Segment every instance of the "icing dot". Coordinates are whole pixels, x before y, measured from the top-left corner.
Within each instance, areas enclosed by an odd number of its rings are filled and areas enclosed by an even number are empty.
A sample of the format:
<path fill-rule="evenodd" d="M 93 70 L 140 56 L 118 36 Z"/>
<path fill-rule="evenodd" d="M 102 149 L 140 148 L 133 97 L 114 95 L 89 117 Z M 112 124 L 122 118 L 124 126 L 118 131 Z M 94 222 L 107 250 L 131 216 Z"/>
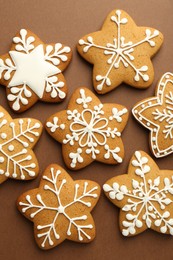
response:
<path fill-rule="evenodd" d="M 0 159 L 0 163 L 3 163 L 4 161 L 4 157 L 1 156 Z"/>
<path fill-rule="evenodd" d="M 12 175 L 13 178 L 16 178 L 17 176 L 16 172 L 15 174 L 14 172 Z"/>
<path fill-rule="evenodd" d="M 10 173 L 9 175 L 9 172 L 6 172 L 5 175 L 7 177 L 9 177 Z"/>
<path fill-rule="evenodd" d="M 4 174 L 4 172 L 1 168 L 0 171 L 0 175 Z"/>
<path fill-rule="evenodd" d="M 7 135 L 6 133 L 2 133 L 1 136 L 2 139 L 6 139 Z"/>
<path fill-rule="evenodd" d="M 139 120 L 142 121 L 142 117 L 139 117 Z"/>
<path fill-rule="evenodd" d="M 142 103 L 141 108 L 144 108 L 145 106 L 145 104 L 143 104 Z"/>
<path fill-rule="evenodd" d="M 165 78 L 168 79 L 171 77 L 168 75 L 167 74 Z"/>
<path fill-rule="evenodd" d="M 150 126 L 150 124 L 151 123 L 147 122 L 147 126 Z"/>
<path fill-rule="evenodd" d="M 9 145 L 8 148 L 9 151 L 13 151 L 14 150 L 14 146 L 13 145 Z"/>
<path fill-rule="evenodd" d="M 1 119 L 4 115 L 4 113 L 2 112 L 0 112 L 0 117 Z"/>
<path fill-rule="evenodd" d="M 152 130 L 155 132 L 157 132 L 157 129 L 155 128 Z"/>
<path fill-rule="evenodd" d="M 148 101 L 148 105 L 152 105 L 152 104 L 151 100 L 149 103 Z"/>

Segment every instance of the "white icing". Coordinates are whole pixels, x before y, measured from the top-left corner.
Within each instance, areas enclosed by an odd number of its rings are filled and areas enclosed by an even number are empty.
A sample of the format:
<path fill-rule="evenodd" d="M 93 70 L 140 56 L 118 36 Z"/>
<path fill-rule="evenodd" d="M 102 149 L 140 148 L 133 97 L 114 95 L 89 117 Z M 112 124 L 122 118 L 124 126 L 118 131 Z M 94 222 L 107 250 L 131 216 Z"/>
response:
<path fill-rule="evenodd" d="M 10 80 L 8 87 L 11 93 L 7 97 L 9 101 L 13 102 L 12 107 L 15 111 L 20 110 L 21 105 L 28 105 L 28 99 L 32 96 L 32 92 L 27 88 L 30 88 L 40 99 L 43 98 L 44 92 L 50 93 L 50 97 L 53 99 L 57 98 L 64 99 L 66 94 L 62 89 L 66 83 L 58 80 L 57 74 L 61 73 L 61 70 L 57 67 L 61 62 L 66 62 L 68 59 L 67 53 L 71 51 L 68 46 L 62 47 L 62 44 L 58 43 L 53 46 L 48 45 L 44 51 L 44 47 L 43 43 L 38 46 L 34 46 L 35 37 L 31 36 L 27 36 L 28 32 L 24 29 L 21 29 L 19 38 L 14 36 L 13 41 L 16 45 L 15 46 L 15 50 L 10 51 L 9 54 L 10 58 L 4 60 L 0 59 L 0 78 L 2 78 L 2 73 L 5 80 Z"/>
<path fill-rule="evenodd" d="M 83 110 L 80 114 L 77 109 L 72 110 L 67 110 L 67 118 L 70 122 L 69 127 L 70 133 L 66 134 L 66 138 L 62 141 L 64 145 L 69 144 L 72 148 L 77 142 L 80 149 L 74 150 L 69 151 L 69 157 L 71 160 L 71 167 L 75 168 L 78 162 L 81 164 L 84 160 L 84 152 L 92 157 L 93 160 L 97 159 L 97 155 L 100 154 L 100 149 L 104 150 L 102 148 L 103 146 L 105 151 L 104 158 L 107 159 L 114 158 L 114 160 L 121 164 L 122 158 L 117 154 L 121 151 L 119 147 L 115 147 L 114 149 L 110 149 L 108 145 L 108 140 L 110 137 L 114 139 L 121 136 L 121 134 L 116 127 L 112 129 L 109 125 L 112 120 L 114 120 L 119 123 L 123 122 L 122 121 L 122 116 L 127 113 L 126 107 L 119 111 L 115 106 L 112 110 L 112 115 L 106 119 L 103 109 L 103 104 L 100 104 L 92 109 L 87 108 L 90 103 L 92 104 L 92 99 L 90 96 L 86 96 L 84 89 L 80 89 L 79 93 L 81 97 L 77 98 L 76 101 L 77 106 L 83 106 Z M 46 127 L 50 128 L 50 132 L 54 133 L 59 127 L 63 130 L 66 129 L 64 124 L 62 128 L 58 123 L 58 118 L 54 116 L 52 122 L 47 122 Z M 113 142 L 116 144 L 116 141 Z"/>
<path fill-rule="evenodd" d="M 55 239 L 59 240 L 60 236 L 58 232 L 58 227 L 57 223 L 59 215 L 61 214 L 67 219 L 68 223 L 68 227 L 64 226 L 66 234 L 68 239 L 72 234 L 72 228 L 75 228 L 78 236 L 78 240 L 81 241 L 85 238 L 89 240 L 92 238 L 87 234 L 87 230 L 93 228 L 93 225 L 89 224 L 84 224 L 84 220 L 88 219 L 86 215 L 81 215 L 84 213 L 81 211 L 79 216 L 75 215 L 74 217 L 68 215 L 68 208 L 76 203 L 81 204 L 89 208 L 93 205 L 89 200 L 91 198 L 95 199 L 99 196 L 94 192 L 98 189 L 98 185 L 93 187 L 94 188 L 88 189 L 88 182 L 84 182 L 83 188 L 83 192 L 79 194 L 78 190 L 80 186 L 77 182 L 74 186 L 74 196 L 70 203 L 64 204 L 61 201 L 61 192 L 68 184 L 67 178 L 61 179 L 61 171 L 59 170 L 56 171 L 54 168 L 51 168 L 51 177 L 43 176 L 43 179 L 47 182 L 44 186 L 44 190 L 52 193 L 56 196 L 57 202 L 57 207 L 51 205 L 50 201 L 45 202 L 40 193 L 36 194 L 36 203 L 31 201 L 31 196 L 29 195 L 26 196 L 26 202 L 19 201 L 19 205 L 22 206 L 22 212 L 24 213 L 29 210 L 32 210 L 30 217 L 34 219 L 35 215 L 39 215 L 39 212 L 48 211 L 53 211 L 56 213 L 54 217 L 50 223 L 44 225 L 40 225 L 38 221 L 37 229 L 38 231 L 37 237 L 43 239 L 41 245 L 44 248 L 47 244 L 53 247 L 54 243 L 53 241 L 55 237 Z M 57 179 L 60 178 L 60 180 Z M 82 223 L 79 222 L 82 221 Z"/>
<path fill-rule="evenodd" d="M 121 208 L 125 213 L 125 220 L 122 221 L 123 228 L 122 233 L 124 236 L 133 235 L 137 233 L 145 225 L 149 228 L 154 225 L 155 227 L 159 227 L 161 233 L 165 233 L 167 232 L 173 235 L 173 218 L 171 218 L 171 214 L 169 206 L 173 201 L 171 198 L 173 193 L 173 175 L 171 178 L 163 177 L 159 175 L 153 179 L 147 178 L 146 179 L 146 175 L 151 173 L 151 169 L 152 170 L 148 164 L 148 158 L 144 156 L 142 157 L 141 153 L 137 151 L 134 156 L 136 158 L 132 160 L 132 164 L 134 168 L 134 175 L 132 179 L 131 185 L 132 189 L 128 189 L 125 185 L 119 185 L 116 181 L 111 186 L 107 184 L 104 184 L 103 188 L 105 192 L 108 192 L 110 199 L 121 201 L 125 198 L 126 204 Z M 138 177 L 136 180 L 135 174 L 140 178 L 140 182 Z"/>
<path fill-rule="evenodd" d="M 154 37 L 155 39 L 160 33 L 156 30 L 152 33 L 150 29 L 146 29 L 145 36 L 143 39 L 135 43 L 131 42 L 125 42 L 125 37 L 121 33 L 121 26 L 125 26 L 128 22 L 128 19 L 125 17 L 121 17 L 122 15 L 120 10 L 117 10 L 114 17 L 113 15 L 110 20 L 116 24 L 117 28 L 117 38 L 112 39 L 113 44 L 109 42 L 104 46 L 96 44 L 91 36 L 88 36 L 87 41 L 82 40 L 84 39 L 79 40 L 79 45 L 84 45 L 83 52 L 86 53 L 92 48 L 97 48 L 103 50 L 103 54 L 108 56 L 107 64 L 110 64 L 110 67 L 105 75 L 97 75 L 95 80 L 99 82 L 97 89 L 101 91 L 105 85 L 108 87 L 112 85 L 111 81 L 109 76 L 113 68 L 118 70 L 120 63 L 126 68 L 130 67 L 135 71 L 134 80 L 137 82 L 141 80 L 148 81 L 150 77 L 146 73 L 148 70 L 148 66 L 144 65 L 139 68 L 132 62 L 135 60 L 135 48 L 144 43 L 148 43 L 152 47 L 156 46 L 155 45 Z"/>
<path fill-rule="evenodd" d="M 151 131 L 151 145 L 153 153 L 157 157 L 162 157 L 172 153 L 173 143 L 173 89 L 170 88 L 173 87 L 173 74 L 169 73 L 165 73 L 162 77 L 159 84 L 157 91 L 156 97 L 149 98 L 146 100 L 142 101 L 134 107 L 132 111 L 134 116 L 140 123 Z M 161 149 L 162 145 L 159 144 L 159 136 L 160 128 L 160 124 L 164 124 L 164 129 L 162 130 L 162 134 L 165 139 L 169 141 L 168 147 Z M 152 111 L 153 118 L 150 119 L 143 115 L 146 110 L 152 108 L 153 108 L 153 113 Z M 167 88 L 171 89 L 168 93 L 167 90 L 166 92 Z"/>
<path fill-rule="evenodd" d="M 42 98 L 43 96 L 44 91 L 45 87 L 45 80 L 46 78 L 55 74 L 60 73 L 60 70 L 55 66 L 49 62 L 45 61 L 43 46 L 44 45 L 38 45 L 33 51 L 28 54 L 22 53 L 23 52 L 10 51 L 9 53 L 16 67 L 16 70 L 14 75 L 12 79 L 9 84 L 9 87 L 17 86 L 21 85 L 25 83 L 26 84 L 37 94 L 39 98 Z"/>
<path fill-rule="evenodd" d="M 31 119 L 27 119 L 26 125 L 25 127 L 24 122 L 21 118 L 17 121 L 9 123 L 4 117 L 4 113 L 0 112 L 1 116 L 0 117 L 0 155 L 1 153 L 0 160 L 0 164 L 3 164 L 5 163 L 5 171 L 1 169 L 0 172 L 1 175 L 5 175 L 7 177 L 12 176 L 10 177 L 16 178 L 18 175 L 21 179 L 25 179 L 27 175 L 31 177 L 35 176 L 35 170 L 36 166 L 35 163 L 32 163 L 32 156 L 28 154 L 29 150 L 25 149 L 29 146 L 29 143 L 31 143 L 39 136 L 39 132 L 35 131 L 41 127 L 39 123 L 33 123 Z M 18 123 L 20 126 L 20 131 L 16 131 L 16 126 Z M 2 166 L 0 165 L 0 169 Z"/>

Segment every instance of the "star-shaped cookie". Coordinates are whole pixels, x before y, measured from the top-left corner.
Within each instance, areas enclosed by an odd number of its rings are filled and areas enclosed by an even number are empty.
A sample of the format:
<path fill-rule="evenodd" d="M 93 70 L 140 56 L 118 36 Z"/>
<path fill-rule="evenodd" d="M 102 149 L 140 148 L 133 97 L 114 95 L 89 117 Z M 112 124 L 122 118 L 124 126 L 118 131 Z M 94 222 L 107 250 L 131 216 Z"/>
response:
<path fill-rule="evenodd" d="M 0 183 L 4 182 L 9 178 L 20 180 L 29 180 L 34 178 L 38 175 L 39 169 L 38 162 L 35 155 L 32 150 L 32 149 L 37 142 L 41 134 L 42 130 L 42 126 L 41 122 L 35 119 L 29 118 L 24 118 L 12 119 L 5 109 L 0 106 Z"/>
<path fill-rule="evenodd" d="M 130 162 L 128 170 L 128 174 L 117 176 L 109 180 L 104 184 L 103 188 L 108 199 L 114 204 L 121 209 L 120 211 L 119 222 L 121 231 L 124 236 L 133 236 L 145 231 L 148 227 L 160 233 L 173 235 L 173 209 L 172 205 L 173 201 L 173 170 L 160 170 L 153 160 L 144 151 L 136 151 Z"/>
<path fill-rule="evenodd" d="M 93 72 L 93 84 L 96 91 L 101 94 L 107 93 L 115 88 L 123 82 L 137 88 L 146 88 L 150 86 L 154 78 L 154 72 L 151 58 L 154 56 L 161 46 L 163 41 L 163 36 L 159 31 L 152 28 L 144 27 L 138 27 L 129 15 L 125 12 L 121 10 L 113 10 L 106 19 L 101 30 L 87 35 L 80 39 L 77 48 L 82 57 L 94 65 Z"/>
<path fill-rule="evenodd" d="M 67 89 L 66 82 L 62 72 L 66 68 L 70 61 L 72 56 L 71 49 L 67 46 L 62 45 L 61 43 L 51 44 L 44 44 L 35 34 L 28 30 L 21 29 L 19 33 L 13 38 L 13 42 L 10 51 L 6 54 L 0 57 L 0 84 L 7 86 L 7 98 L 12 109 L 16 112 L 23 112 L 29 108 L 38 100 L 49 102 L 60 102 L 66 97 Z"/>
<path fill-rule="evenodd" d="M 64 169 L 57 165 L 50 165 L 45 171 L 42 177 L 39 188 L 31 190 L 21 195 L 18 199 L 17 204 L 18 208 L 22 214 L 34 223 L 34 230 L 36 242 L 41 249 L 50 249 L 61 243 L 66 239 L 84 243 L 91 242 L 95 236 L 95 226 L 94 221 L 90 213 L 98 201 L 100 194 L 100 188 L 98 184 L 92 181 L 84 180 L 73 181 Z"/>
<path fill-rule="evenodd" d="M 127 122 L 128 116 L 128 110 L 123 106 L 115 104 L 102 104 L 98 98 L 89 90 L 86 88 L 80 88 L 75 91 L 70 100 L 67 110 L 56 113 L 49 118 L 46 123 L 46 129 L 50 135 L 62 144 L 62 152 L 64 160 L 68 168 L 76 170 L 80 169 L 88 165 L 95 160 L 109 164 L 116 164 L 122 162 L 124 155 L 124 147 L 121 138 L 121 134 Z"/>
<path fill-rule="evenodd" d="M 150 143 L 151 149 L 153 153 L 156 157 L 163 157 L 168 155 L 173 152 L 173 74 L 168 72 L 163 75 L 156 88 L 155 93 L 155 97 L 148 98 L 140 102 L 135 105 L 132 111 L 134 116 L 142 125 L 150 130 Z"/>

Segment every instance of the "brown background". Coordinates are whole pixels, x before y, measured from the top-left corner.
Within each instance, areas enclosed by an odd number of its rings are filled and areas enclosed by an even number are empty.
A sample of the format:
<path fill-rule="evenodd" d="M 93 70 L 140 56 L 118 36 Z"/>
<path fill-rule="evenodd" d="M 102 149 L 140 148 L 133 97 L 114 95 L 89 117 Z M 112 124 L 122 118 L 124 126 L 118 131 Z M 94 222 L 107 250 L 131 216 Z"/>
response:
<path fill-rule="evenodd" d="M 52 105 L 39 102 L 27 112 L 23 113 L 21 117 L 35 117 L 43 122 L 52 114 L 65 108 L 74 89 L 84 85 L 92 90 L 92 67 L 77 54 L 75 46 L 80 37 L 86 34 L 100 29 L 105 18 L 112 9 L 121 8 L 128 12 L 134 19 L 138 25 L 149 26 L 159 29 L 165 36 L 164 44 L 157 56 L 153 60 L 155 71 L 155 81 L 148 90 L 137 90 L 124 84 L 112 92 L 100 97 L 102 102 L 112 102 L 124 104 L 130 110 L 136 102 L 153 94 L 156 83 L 164 72 L 173 70 L 173 0 L 67 0 L 34 0 L 30 1 L 20 0 L 0 0 L 0 54 L 7 52 L 11 43 L 12 38 L 19 29 L 28 28 L 37 34 L 44 42 L 61 42 L 73 47 L 73 59 L 65 74 L 69 90 L 68 98 L 62 103 Z M 65 167 L 61 154 L 61 146 L 56 142 L 44 131 L 41 139 L 35 149 L 40 165 L 40 175 L 35 181 L 23 182 L 9 180 L 2 184 L 0 188 L 0 260 L 17 260 L 58 259 L 63 260 L 70 259 L 99 260 L 108 259 L 112 260 L 119 259 L 150 259 L 173 259 L 173 237 L 160 234 L 150 230 L 132 238 L 124 238 L 121 234 L 118 227 L 118 209 L 111 204 L 102 194 L 99 202 L 93 212 L 97 230 L 97 237 L 91 244 L 83 244 L 66 241 L 54 249 L 47 251 L 40 250 L 35 243 L 33 234 L 32 223 L 26 220 L 17 210 L 15 204 L 17 198 L 21 193 L 38 186 L 42 171 L 51 163 L 57 163 Z M 96 162 L 84 169 L 77 172 L 68 171 L 74 179 L 90 179 L 96 181 L 101 185 L 109 178 L 126 172 L 129 160 L 135 150 L 140 149 L 150 153 L 148 145 L 148 131 L 139 125 L 131 116 L 123 135 L 123 139 L 126 153 L 124 162 L 118 166 L 108 166 Z M 173 169 L 173 154 L 165 158 L 156 160 L 160 168 Z M 5 88 L 0 86 L 0 104 L 10 112 L 13 117 L 17 116 L 9 109 L 6 98 Z"/>

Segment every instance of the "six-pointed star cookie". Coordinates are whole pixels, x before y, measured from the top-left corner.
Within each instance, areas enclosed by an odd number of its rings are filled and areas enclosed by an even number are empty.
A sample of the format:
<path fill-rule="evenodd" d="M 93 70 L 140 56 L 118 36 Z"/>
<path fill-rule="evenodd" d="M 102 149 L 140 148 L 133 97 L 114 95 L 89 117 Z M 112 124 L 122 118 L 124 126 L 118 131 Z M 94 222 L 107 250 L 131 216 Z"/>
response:
<path fill-rule="evenodd" d="M 169 234 L 173 235 L 173 209 L 172 205 L 173 199 L 173 171 L 169 170 L 160 170 L 153 160 L 145 153 L 141 151 L 136 151 L 131 160 L 129 165 L 128 174 L 120 175 L 109 180 L 104 184 L 103 188 L 107 197 L 111 200 L 112 203 L 121 208 L 119 218 L 120 228 L 124 236 L 131 236 L 136 235 L 144 231 L 148 228 L 150 228 L 158 232 L 165 234 Z"/>
<path fill-rule="evenodd" d="M 118 10 L 113 10 L 106 19 L 101 30 L 87 35 L 80 39 L 77 47 L 80 54 L 86 60 L 94 65 L 93 76 L 93 83 L 96 91 L 101 94 L 108 92 L 115 88 L 123 82 L 128 84 L 137 88 L 145 88 L 150 86 L 153 81 L 154 75 L 153 67 L 151 62 L 151 58 L 160 48 L 163 41 L 163 36 L 159 31 L 152 28 L 142 27 L 137 27 L 133 20 L 126 12 Z"/>
<path fill-rule="evenodd" d="M 38 140 L 41 134 L 42 130 L 42 125 L 39 121 L 35 119 L 27 118 L 12 119 L 5 109 L 0 106 L 0 184 L 9 178 L 21 180 L 27 180 L 32 179 L 36 177 L 39 171 L 38 163 L 35 155 L 32 150 L 32 149 Z"/>
<path fill-rule="evenodd" d="M 148 98 L 140 102 L 135 105 L 132 111 L 134 116 L 142 125 L 150 130 L 150 143 L 151 149 L 153 153 L 156 157 L 163 157 L 168 155 L 173 152 L 173 74 L 169 73 L 165 73 L 162 77 L 157 86 L 155 93 L 155 97 Z"/>
<path fill-rule="evenodd" d="M 23 112 L 33 105 L 38 99 L 48 102 L 60 102 L 66 97 L 67 89 L 65 78 L 61 72 L 67 67 L 71 59 L 71 50 L 70 48 L 59 43 L 46 45 L 34 34 L 30 30 L 21 29 L 19 33 L 13 39 L 13 43 L 10 52 L 0 57 L 0 84 L 7 86 L 7 98 L 11 107 L 17 112 Z"/>
<path fill-rule="evenodd" d="M 69 103 L 67 110 L 59 112 L 53 115 L 47 120 L 46 127 L 49 134 L 58 141 L 62 143 L 62 151 L 65 163 L 69 168 L 77 170 L 88 165 L 95 160 L 109 164 L 116 164 L 122 162 L 124 155 L 124 147 L 121 138 L 121 134 L 127 122 L 128 116 L 128 110 L 123 106 L 115 104 L 101 104 L 99 99 L 89 90 L 86 88 L 79 88 L 73 94 Z"/>
<path fill-rule="evenodd" d="M 71 177 L 58 165 L 51 165 L 45 170 L 39 188 L 27 192 L 20 196 L 17 204 L 20 211 L 30 220 L 34 222 L 34 232 L 36 241 L 40 248 L 45 249 L 49 249 L 61 243 L 66 239 L 72 240 L 78 242 L 87 243 L 93 240 L 95 236 L 95 224 L 90 212 L 96 204 L 100 195 L 100 188 L 98 184 L 92 181 L 84 180 L 73 181 Z"/>

